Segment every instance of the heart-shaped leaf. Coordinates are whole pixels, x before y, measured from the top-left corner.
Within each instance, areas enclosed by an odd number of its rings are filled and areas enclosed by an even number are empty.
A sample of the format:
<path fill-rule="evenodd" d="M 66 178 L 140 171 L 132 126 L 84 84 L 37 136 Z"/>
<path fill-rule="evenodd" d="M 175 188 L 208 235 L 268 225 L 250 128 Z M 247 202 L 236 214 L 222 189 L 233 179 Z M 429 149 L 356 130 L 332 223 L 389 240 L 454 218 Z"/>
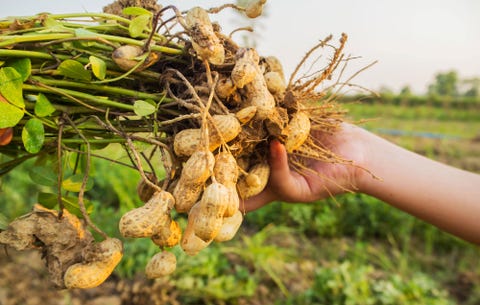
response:
<path fill-rule="evenodd" d="M 43 145 L 44 141 L 44 128 L 43 124 L 40 120 L 36 118 L 31 118 L 33 119 L 28 120 L 22 130 L 22 140 L 25 148 L 27 152 L 32 153 L 38 153 L 41 149 Z"/>
<path fill-rule="evenodd" d="M 106 66 L 106 62 L 99 58 L 94 56 L 90 56 L 89 59 L 94 76 L 101 80 L 105 79 L 107 67 Z"/>
<path fill-rule="evenodd" d="M 26 81 L 30 75 L 31 73 L 31 62 L 29 58 L 20 58 L 22 59 L 17 59 L 13 61 L 8 63 L 8 67 L 9 66 L 13 68 L 20 74 L 22 78 L 22 82 Z"/>
<path fill-rule="evenodd" d="M 57 69 L 61 75 L 65 76 L 66 77 L 78 80 L 86 81 L 90 81 L 91 79 L 91 73 L 90 71 L 85 69 L 83 65 L 79 62 L 71 59 L 67 59 L 60 64 Z"/>
<path fill-rule="evenodd" d="M 146 116 L 155 112 L 157 110 L 156 109 L 155 105 L 146 101 L 140 100 L 138 100 L 134 102 L 134 112 L 139 116 Z"/>
<path fill-rule="evenodd" d="M 40 117 L 44 117 L 48 116 L 54 112 L 56 110 L 45 95 L 41 93 L 39 93 L 34 107 L 34 111 L 36 115 Z"/>
<path fill-rule="evenodd" d="M 148 26 L 150 22 L 151 17 L 152 16 L 148 15 L 143 14 L 145 15 L 140 15 L 134 18 L 131 22 L 129 26 L 129 30 L 130 36 L 134 38 L 139 37 Z"/>
<path fill-rule="evenodd" d="M 25 104 L 24 104 L 22 87 L 23 83 L 22 75 L 16 70 L 12 67 L 4 67 L 0 69 L 0 93 L 7 101 L 16 106 L 20 108 L 24 108 Z"/>

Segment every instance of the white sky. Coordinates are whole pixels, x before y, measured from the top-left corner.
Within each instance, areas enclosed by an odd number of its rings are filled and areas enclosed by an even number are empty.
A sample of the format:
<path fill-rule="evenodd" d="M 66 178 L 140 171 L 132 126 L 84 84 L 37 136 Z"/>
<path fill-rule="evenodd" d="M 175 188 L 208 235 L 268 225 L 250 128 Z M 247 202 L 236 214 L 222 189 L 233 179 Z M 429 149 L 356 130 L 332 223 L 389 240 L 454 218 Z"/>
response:
<path fill-rule="evenodd" d="M 377 91 L 382 85 L 397 91 L 407 84 L 417 92 L 424 92 L 436 73 L 455 69 L 462 78 L 480 77 L 480 1 L 476 0 L 361 0 L 311 1 L 301 0 L 291 1 L 269 0 L 267 10 L 269 15 L 258 20 L 258 50 L 261 55 L 275 55 L 281 60 L 288 75 L 292 72 L 296 64 L 308 49 L 321 39 L 332 33 L 337 39 L 343 31 L 349 35 L 346 52 L 352 55 L 362 57 L 351 65 L 352 71 L 375 60 L 379 61 L 375 66 L 362 73 L 355 79 L 355 83 Z M 0 17 L 24 15 L 30 15 L 45 11 L 53 13 L 90 11 L 97 12 L 114 0 L 17 0 L 14 5 L 10 0 L 0 0 Z M 204 0 L 158 1 L 164 4 L 173 4 L 184 10 L 196 5 L 207 8 L 234 1 Z M 211 19 L 220 21 L 226 33 L 235 27 L 247 22 L 227 12 L 223 12 Z"/>

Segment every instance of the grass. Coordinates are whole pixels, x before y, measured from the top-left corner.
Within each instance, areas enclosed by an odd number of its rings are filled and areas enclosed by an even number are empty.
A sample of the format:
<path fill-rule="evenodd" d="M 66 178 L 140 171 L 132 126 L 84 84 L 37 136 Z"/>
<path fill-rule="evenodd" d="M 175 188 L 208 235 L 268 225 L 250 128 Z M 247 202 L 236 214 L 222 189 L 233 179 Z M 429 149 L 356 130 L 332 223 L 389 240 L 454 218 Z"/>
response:
<path fill-rule="evenodd" d="M 213 244 L 194 258 L 187 256 L 177 247 L 173 249 L 178 259 L 178 270 L 168 281 L 168 292 L 181 304 L 460 304 L 473 305 L 480 303 L 480 278 L 479 249 L 374 198 L 364 195 L 350 194 L 311 204 L 289 204 L 278 202 L 246 215 L 242 230 L 233 241 L 222 244 Z M 356 105 L 347 105 L 353 120 L 379 118 L 363 124 L 371 130 L 396 129 L 405 131 L 439 133 L 459 137 L 439 139 L 422 137 L 411 134 L 383 136 L 405 147 L 450 164 L 480 172 L 480 144 L 472 140 L 480 128 L 480 119 L 474 114 L 456 109 L 414 109 L 388 105 Z M 111 165 L 104 161 L 95 161 L 94 189 L 86 193 L 96 208 L 91 218 L 110 235 L 118 236 L 117 223 L 122 212 L 141 204 L 135 190 L 139 175 L 127 168 Z M 28 211 L 36 199 L 36 192 L 45 188 L 34 184 L 27 173 L 34 164 L 30 161 L 1 178 L 0 221 L 10 220 Z M 122 278 L 134 278 L 142 275 L 145 264 L 158 249 L 148 240 L 125 240 L 125 257 L 115 273 Z"/>

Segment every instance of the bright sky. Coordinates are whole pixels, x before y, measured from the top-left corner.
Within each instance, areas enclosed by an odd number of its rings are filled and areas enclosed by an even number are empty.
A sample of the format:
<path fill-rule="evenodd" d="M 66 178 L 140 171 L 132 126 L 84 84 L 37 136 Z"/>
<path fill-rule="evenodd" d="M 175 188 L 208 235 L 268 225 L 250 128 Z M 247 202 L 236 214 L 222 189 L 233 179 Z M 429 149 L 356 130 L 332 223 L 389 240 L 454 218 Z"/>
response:
<path fill-rule="evenodd" d="M 267 7 L 268 15 L 257 20 L 258 43 L 257 48 L 261 55 L 274 55 L 281 59 L 288 76 L 306 51 L 321 39 L 332 33 L 338 39 L 343 31 L 349 35 L 346 53 L 362 57 L 350 65 L 350 74 L 369 63 L 378 60 L 376 65 L 362 73 L 355 79 L 355 83 L 373 90 L 386 86 L 396 91 L 408 84 L 415 92 L 424 92 L 436 73 L 455 69 L 461 78 L 480 77 L 480 0 L 404 0 L 400 1 L 366 0 L 307 1 L 303 0 L 289 1 L 269 0 Z M 114 0 L 19 0 L 13 6 L 11 1 L 1 0 L 1 17 L 16 15 L 30 15 L 45 11 L 53 13 L 90 11 L 97 12 Z M 177 5 L 181 10 L 197 5 L 207 8 L 230 2 L 215 0 L 173 0 L 158 2 Z M 223 12 L 211 18 L 221 23 L 226 33 L 247 22 L 228 12 Z"/>

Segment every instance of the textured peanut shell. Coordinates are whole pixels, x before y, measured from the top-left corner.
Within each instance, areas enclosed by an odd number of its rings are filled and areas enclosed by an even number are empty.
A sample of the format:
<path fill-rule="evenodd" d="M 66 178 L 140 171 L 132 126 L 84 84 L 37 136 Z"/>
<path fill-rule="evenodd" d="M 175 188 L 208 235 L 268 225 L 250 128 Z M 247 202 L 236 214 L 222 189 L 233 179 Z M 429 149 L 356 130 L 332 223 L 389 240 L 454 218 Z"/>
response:
<path fill-rule="evenodd" d="M 177 262 L 175 256 L 172 252 L 166 251 L 162 251 L 162 252 L 155 254 L 146 265 L 145 272 L 147 278 L 152 279 L 158 278 L 169 275 L 175 271 Z"/>
<path fill-rule="evenodd" d="M 195 235 L 193 224 L 194 220 L 198 217 L 199 207 L 198 203 L 193 206 L 189 212 L 188 217 L 188 221 L 181 240 L 180 245 L 183 250 L 186 254 L 190 256 L 194 256 L 198 254 L 202 250 L 206 248 L 211 242 L 210 240 L 206 242 L 201 239 Z"/>
<path fill-rule="evenodd" d="M 211 117 L 213 122 L 209 122 L 208 126 L 209 130 L 209 150 L 212 151 L 219 147 L 224 142 L 228 142 L 234 139 L 241 131 L 241 126 L 239 121 L 234 114 L 229 114 L 227 115 L 215 115 Z M 202 148 L 201 141 L 202 137 L 202 133 L 201 129 L 184 129 L 175 135 L 174 140 L 174 151 L 177 156 L 190 156 L 195 152 Z"/>
<path fill-rule="evenodd" d="M 229 152 L 225 151 L 223 152 L 219 152 L 215 157 L 215 166 L 214 164 L 213 174 L 217 182 L 218 182 L 228 187 L 236 184 L 238 177 L 239 171 L 238 173 L 238 168 L 236 160 L 234 156 Z"/>
<path fill-rule="evenodd" d="M 258 65 L 259 61 L 259 57 L 257 52 L 252 48 L 240 48 L 235 55 L 236 61 L 231 73 L 231 78 L 234 84 L 238 88 L 244 88 L 248 84 L 254 81 L 256 75 L 261 73 L 260 69 Z"/>
<path fill-rule="evenodd" d="M 245 13 L 247 17 L 251 18 L 255 18 L 259 17 L 262 13 L 263 9 L 263 6 L 266 2 L 266 0 L 254 0 L 249 2 L 245 9 Z"/>
<path fill-rule="evenodd" d="M 227 207 L 229 196 L 229 191 L 227 187 L 217 182 L 213 182 L 205 188 L 201 199 L 198 203 L 198 215 L 193 220 L 193 226 L 195 234 L 204 241 L 208 241 L 213 240 L 218 233 L 223 222 L 223 216 Z"/>
<path fill-rule="evenodd" d="M 211 176 L 213 169 L 215 161 L 215 156 L 209 151 L 201 150 L 193 153 L 185 163 L 182 170 L 179 183 L 182 183 L 182 181 L 187 184 L 203 183 Z"/>
<path fill-rule="evenodd" d="M 183 183 L 180 179 L 174 189 L 173 194 L 175 198 L 175 210 L 180 213 L 188 213 L 191 208 L 198 200 L 202 192 L 204 185 L 204 183 L 189 184 Z"/>
<path fill-rule="evenodd" d="M 91 247 L 95 248 L 91 251 L 86 250 L 87 254 L 84 257 L 84 262 L 75 264 L 68 268 L 64 276 L 65 287 L 70 288 L 68 289 L 77 288 L 86 289 L 96 287 L 103 283 L 108 278 L 122 258 L 123 247 L 120 240 L 113 238 L 109 238 Z"/>
<path fill-rule="evenodd" d="M 131 69 L 136 66 L 140 62 L 136 58 L 142 55 L 144 51 L 143 51 L 142 47 L 130 45 L 123 45 L 114 50 L 112 54 L 112 59 L 117 65 L 121 70 L 127 71 Z"/>
<path fill-rule="evenodd" d="M 122 236 L 129 238 L 134 238 L 151 237 L 159 226 L 163 226 L 171 221 L 170 216 L 170 212 L 174 205 L 175 199 L 171 193 L 164 191 L 159 191 L 154 194 L 144 206 L 132 210 L 123 215 L 119 223 L 119 229 Z"/>
<path fill-rule="evenodd" d="M 245 107 L 240 110 L 235 114 L 237 118 L 242 125 L 247 123 L 253 119 L 256 113 L 257 109 L 257 107 L 255 106 L 249 106 Z"/>
<path fill-rule="evenodd" d="M 285 82 L 282 77 L 278 72 L 274 72 L 272 71 L 264 74 L 264 76 L 268 90 L 274 95 L 280 95 L 280 96 L 284 94 L 286 90 L 286 86 Z"/>
<path fill-rule="evenodd" d="M 251 167 L 247 175 L 238 180 L 237 187 L 238 193 L 241 198 L 246 199 L 258 194 L 266 187 L 270 173 L 270 167 L 267 163 L 263 162 L 255 165 Z"/>
<path fill-rule="evenodd" d="M 222 64 L 225 59 L 225 51 L 223 45 L 215 33 L 207 12 L 202 8 L 198 7 L 194 7 L 187 12 L 185 19 L 189 34 L 192 42 L 192 46 L 200 58 L 207 60 L 211 63 L 217 65 Z"/>
<path fill-rule="evenodd" d="M 310 133 L 311 124 L 308 114 L 299 110 L 298 112 L 294 113 L 291 118 L 286 129 L 287 138 L 285 142 L 285 145 L 287 152 L 291 153 L 299 148 L 307 139 Z"/>
<path fill-rule="evenodd" d="M 158 246 L 162 248 L 165 247 L 172 247 L 176 245 L 180 242 L 182 233 L 179 224 L 175 221 L 171 221 L 170 224 L 157 228 L 157 230 L 151 238 L 152 241 Z"/>
<path fill-rule="evenodd" d="M 227 77 L 219 80 L 216 85 L 215 90 L 215 91 L 219 98 L 223 99 L 227 99 L 232 96 L 235 92 L 236 88 L 231 79 L 232 78 Z"/>
<path fill-rule="evenodd" d="M 216 236 L 214 240 L 214 241 L 219 242 L 223 242 L 231 240 L 236 234 L 243 220 L 243 216 L 242 211 L 238 210 L 230 217 L 226 217 L 223 219 L 223 223 L 220 230 Z"/>

